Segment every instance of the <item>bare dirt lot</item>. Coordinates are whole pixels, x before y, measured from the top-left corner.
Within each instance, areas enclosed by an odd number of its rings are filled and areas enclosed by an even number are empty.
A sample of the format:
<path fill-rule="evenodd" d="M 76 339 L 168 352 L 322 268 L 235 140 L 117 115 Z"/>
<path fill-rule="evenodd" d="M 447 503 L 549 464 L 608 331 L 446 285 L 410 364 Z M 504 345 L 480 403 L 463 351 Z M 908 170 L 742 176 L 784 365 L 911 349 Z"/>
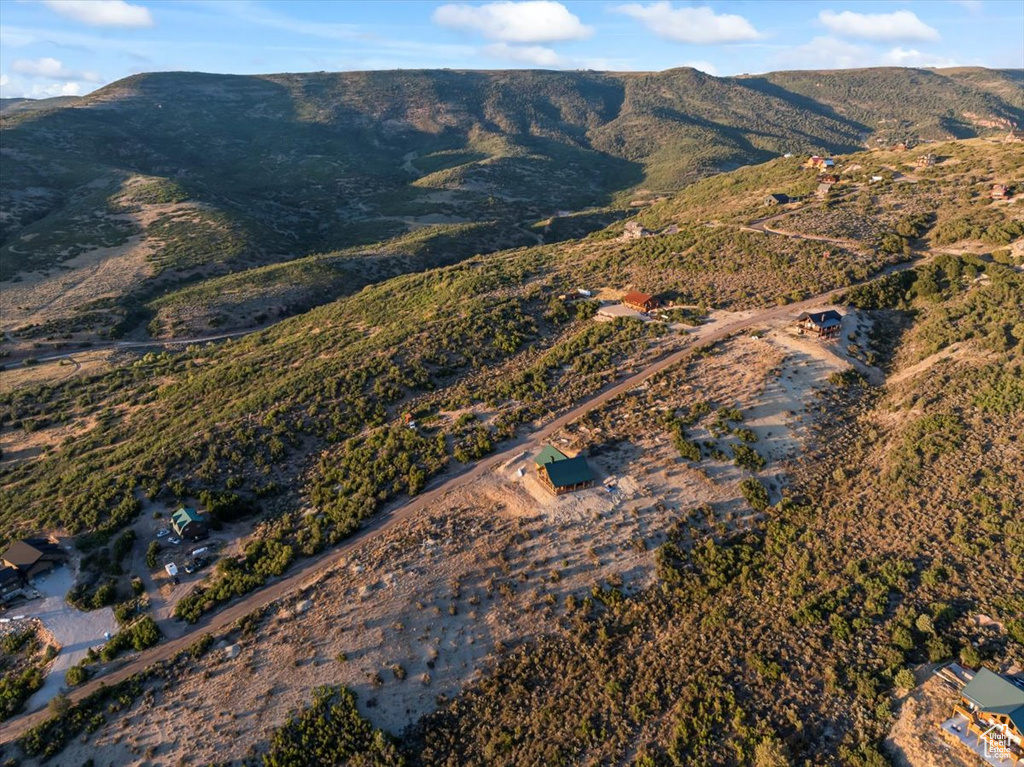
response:
<path fill-rule="evenodd" d="M 244 757 L 293 711 L 305 706 L 318 684 L 344 684 L 357 692 L 361 711 L 376 725 L 396 734 L 453 695 L 514 644 L 542 633 L 559 633 L 572 604 L 590 596 L 595 587 L 628 593 L 654 582 L 654 549 L 676 525 L 720 531 L 746 526 L 754 515 L 739 495 L 738 484 L 746 474 L 730 463 L 708 459 L 694 465 L 681 459 L 668 435 L 658 428 L 633 430 L 631 439 L 612 438 L 611 432 L 628 425 L 632 396 L 626 395 L 606 406 L 604 428 L 573 424 L 554 436 L 552 443 L 571 453 L 575 445 L 588 444 L 597 487 L 555 498 L 537 482 L 531 454 L 520 454 L 469 484 L 448 492 L 428 512 L 395 526 L 288 600 L 275 604 L 256 630 L 210 652 L 194 674 L 155 686 L 123 720 L 112 722 L 62 754 L 67 764 L 77 764 L 94 755 L 118 764 L 155 763 L 199 764 Z M 781 321 L 753 338 L 741 335 L 722 345 L 723 350 L 651 384 L 668 402 L 700 397 L 743 409 L 748 426 L 760 435 L 756 446 L 770 461 L 761 476 L 781 482 L 793 458 L 799 457 L 810 415 L 809 401 L 831 373 L 849 366 L 839 346 L 793 337 Z"/>
<path fill-rule="evenodd" d="M 945 739 L 939 725 L 950 716 L 956 698 L 955 694 L 944 686 L 938 678 L 931 677 L 901 701 L 896 720 L 885 743 L 886 751 L 900 767 L 974 767 L 982 762 L 964 748 L 959 748 Z"/>

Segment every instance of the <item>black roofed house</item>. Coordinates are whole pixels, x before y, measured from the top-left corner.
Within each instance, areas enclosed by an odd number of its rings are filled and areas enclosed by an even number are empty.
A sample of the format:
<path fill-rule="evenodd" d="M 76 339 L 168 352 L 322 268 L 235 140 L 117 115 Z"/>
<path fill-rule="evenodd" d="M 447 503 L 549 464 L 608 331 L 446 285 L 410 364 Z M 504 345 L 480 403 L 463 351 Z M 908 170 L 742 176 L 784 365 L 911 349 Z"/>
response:
<path fill-rule="evenodd" d="M 791 201 L 788 196 L 784 194 L 769 194 L 764 201 L 764 206 L 774 206 L 782 204 L 786 204 Z"/>
<path fill-rule="evenodd" d="M 194 508 L 183 506 L 171 514 L 171 526 L 174 532 L 179 538 L 196 540 L 206 537 L 208 533 L 207 524 Z"/>
<path fill-rule="evenodd" d="M 801 334 L 806 331 L 815 334 L 821 338 L 834 338 L 840 336 L 842 325 L 842 316 L 838 311 L 828 310 L 823 312 L 813 313 L 802 312 L 797 318 Z"/>
<path fill-rule="evenodd" d="M 545 446 L 539 454 L 534 459 L 537 466 L 538 478 L 552 493 L 558 495 L 591 487 L 595 484 L 595 477 L 584 456 L 580 455 L 570 458 L 551 446 Z"/>
<path fill-rule="evenodd" d="M 0 566 L 0 604 L 9 601 L 22 594 L 23 584 L 23 580 L 16 569 L 8 566 Z"/>
<path fill-rule="evenodd" d="M 3 565 L 16 571 L 22 580 L 26 582 L 38 574 L 49 572 L 59 565 L 64 563 L 67 558 L 66 552 L 51 540 L 40 538 L 30 538 L 13 542 L 0 556 Z"/>

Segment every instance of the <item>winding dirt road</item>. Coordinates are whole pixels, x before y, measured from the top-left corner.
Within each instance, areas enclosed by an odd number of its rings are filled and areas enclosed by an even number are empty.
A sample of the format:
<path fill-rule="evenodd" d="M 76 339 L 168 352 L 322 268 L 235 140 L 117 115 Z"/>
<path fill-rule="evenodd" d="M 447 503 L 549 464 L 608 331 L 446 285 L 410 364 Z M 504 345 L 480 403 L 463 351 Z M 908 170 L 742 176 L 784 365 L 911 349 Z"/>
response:
<path fill-rule="evenodd" d="M 525 450 L 535 449 L 562 427 L 639 385 L 661 372 L 683 361 L 699 347 L 721 341 L 742 330 L 773 320 L 795 315 L 814 306 L 831 302 L 847 288 L 838 288 L 805 300 L 756 312 L 746 317 L 719 323 L 710 323 L 694 329 L 685 345 L 653 362 L 642 370 L 592 395 L 537 430 L 505 443 L 502 450 L 472 465 L 440 475 L 427 484 L 425 491 L 415 497 L 396 501 L 378 512 L 352 537 L 315 557 L 305 560 L 283 577 L 243 597 L 194 624 L 182 635 L 140 653 L 125 663 L 96 677 L 69 693 L 71 701 L 77 701 L 95 691 L 102 685 L 119 682 L 157 662 L 169 659 L 186 648 L 203 633 L 214 633 L 224 630 L 237 620 L 260 608 L 285 597 L 313 581 L 315 576 L 337 565 L 355 549 L 438 501 L 443 494 L 472 482 L 493 468 L 516 457 Z M 0 725 L 0 743 L 13 741 L 50 715 L 44 709 L 23 715 Z M 917 260 L 894 265 L 876 274 L 871 279 L 912 268 L 922 262 Z"/>

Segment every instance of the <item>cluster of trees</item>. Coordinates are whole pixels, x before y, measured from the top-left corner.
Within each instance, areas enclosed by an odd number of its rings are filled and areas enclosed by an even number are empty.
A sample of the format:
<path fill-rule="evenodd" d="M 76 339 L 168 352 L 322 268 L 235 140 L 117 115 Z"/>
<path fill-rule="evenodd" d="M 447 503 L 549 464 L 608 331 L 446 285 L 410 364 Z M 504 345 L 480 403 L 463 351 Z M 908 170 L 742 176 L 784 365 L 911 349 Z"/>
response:
<path fill-rule="evenodd" d="M 0 637 L 0 722 L 20 712 L 24 704 L 33 693 L 43 686 L 43 667 L 52 657 L 55 651 L 49 645 L 41 654 L 37 632 L 33 626 L 22 630 L 9 632 Z"/>
<path fill-rule="evenodd" d="M 327 767 L 355 760 L 359 763 L 379 767 L 401 767 L 409 762 L 397 745 L 382 731 L 374 729 L 358 712 L 354 693 L 344 688 L 324 686 L 314 690 L 311 705 L 291 718 L 271 735 L 268 751 L 261 758 L 262 767 Z"/>

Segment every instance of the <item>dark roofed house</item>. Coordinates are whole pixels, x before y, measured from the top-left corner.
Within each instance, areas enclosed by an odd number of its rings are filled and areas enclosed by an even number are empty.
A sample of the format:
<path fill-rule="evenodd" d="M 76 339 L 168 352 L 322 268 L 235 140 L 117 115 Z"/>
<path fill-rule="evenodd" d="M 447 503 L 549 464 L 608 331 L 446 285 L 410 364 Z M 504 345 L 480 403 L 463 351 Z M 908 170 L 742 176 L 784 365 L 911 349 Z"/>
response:
<path fill-rule="evenodd" d="M 23 585 L 23 580 L 16 569 L 8 566 L 0 566 L 0 603 L 4 603 L 13 599 L 22 593 Z"/>
<path fill-rule="evenodd" d="M 801 332 L 807 331 L 814 333 L 822 338 L 835 338 L 840 334 L 842 325 L 842 316 L 838 311 L 828 310 L 823 312 L 813 313 L 802 312 L 797 318 Z"/>
<path fill-rule="evenodd" d="M 634 291 L 626 294 L 622 299 L 622 303 L 627 306 L 641 312 L 649 312 L 659 307 L 660 303 L 657 298 L 650 295 Z"/>
<path fill-rule="evenodd" d="M 786 204 L 791 201 L 788 196 L 784 194 L 769 194 L 764 201 L 764 206 L 774 206 L 782 204 Z"/>
<path fill-rule="evenodd" d="M 558 461 L 553 461 L 540 468 L 538 474 L 549 489 L 557 495 L 584 489 L 594 485 L 595 479 L 587 461 L 582 455 Z"/>
<path fill-rule="evenodd" d="M 193 540 L 204 538 L 208 533 L 207 524 L 194 508 L 182 506 L 171 514 L 171 525 L 177 537 Z"/>
<path fill-rule="evenodd" d="M 960 699 L 954 707 L 954 719 L 958 715 L 966 718 L 968 734 L 976 735 L 979 740 L 985 741 L 989 751 L 997 749 L 1008 757 L 1007 763 L 1015 765 L 1024 762 L 1024 681 L 996 673 L 982 667 L 962 690 Z"/>
<path fill-rule="evenodd" d="M 594 486 L 595 478 L 585 458 L 581 455 L 570 458 L 551 446 L 545 446 L 534 460 L 538 467 L 538 477 L 545 486 L 552 492 L 558 495 Z"/>
<path fill-rule="evenodd" d="M 57 544 L 50 540 L 42 538 L 30 538 L 13 542 L 0 557 L 3 565 L 16 571 L 23 581 L 28 581 L 36 575 L 50 571 L 66 561 L 67 555 Z"/>

